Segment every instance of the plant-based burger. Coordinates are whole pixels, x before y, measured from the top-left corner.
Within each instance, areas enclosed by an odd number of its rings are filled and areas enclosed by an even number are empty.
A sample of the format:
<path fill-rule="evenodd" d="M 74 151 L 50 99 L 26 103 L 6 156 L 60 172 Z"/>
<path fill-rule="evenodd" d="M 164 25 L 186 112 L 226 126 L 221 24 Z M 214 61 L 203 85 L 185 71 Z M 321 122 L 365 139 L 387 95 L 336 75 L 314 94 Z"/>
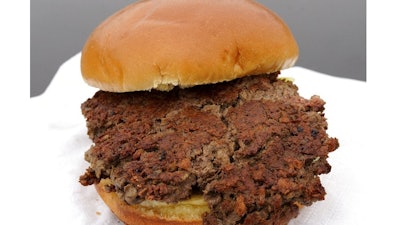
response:
<path fill-rule="evenodd" d="M 87 122 L 88 134 L 93 143 L 84 158 L 91 164 L 79 180 L 82 185 L 94 185 L 104 201 L 121 221 L 131 225 L 160 224 L 286 224 L 299 213 L 299 208 L 324 199 L 325 192 L 318 175 L 330 172 L 330 166 L 327 161 L 328 153 L 338 148 L 338 140 L 327 135 L 327 122 L 324 116 L 324 101 L 316 95 L 308 99 L 301 97 L 295 84 L 291 80 L 279 78 L 280 71 L 293 66 L 298 57 L 298 46 L 289 28 L 277 15 L 260 4 L 249 0 L 146 0 L 132 4 L 108 18 L 93 31 L 82 50 L 81 67 L 83 78 L 88 84 L 100 89 L 94 96 L 83 103 L 81 108 Z"/>

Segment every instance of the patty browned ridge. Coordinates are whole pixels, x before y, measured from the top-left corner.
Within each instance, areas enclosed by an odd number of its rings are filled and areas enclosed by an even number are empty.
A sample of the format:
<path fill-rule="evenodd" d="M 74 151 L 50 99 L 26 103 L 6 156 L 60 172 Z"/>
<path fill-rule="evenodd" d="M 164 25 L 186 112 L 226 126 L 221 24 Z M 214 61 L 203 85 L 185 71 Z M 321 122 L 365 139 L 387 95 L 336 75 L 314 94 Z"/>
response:
<path fill-rule="evenodd" d="M 325 102 L 317 96 L 306 99 L 299 96 L 297 88 L 292 82 L 282 79 L 277 79 L 278 73 L 252 76 L 211 85 L 203 85 L 185 89 L 176 88 L 169 92 L 151 91 L 124 93 L 114 93 L 99 91 L 91 98 L 82 104 L 82 111 L 87 120 L 88 134 L 95 144 L 86 152 L 85 157 L 90 166 L 80 180 L 83 185 L 90 185 L 104 178 L 110 178 L 114 184 L 107 189 L 115 192 L 129 204 L 137 204 L 145 199 L 175 202 L 189 198 L 193 192 L 202 193 L 210 208 L 210 212 L 203 216 L 203 224 L 287 224 L 289 220 L 297 216 L 299 205 L 309 205 L 318 200 L 323 200 L 325 192 L 318 175 L 330 172 L 330 166 L 327 161 L 328 153 L 335 150 L 339 145 L 337 139 L 328 137 L 326 132 L 327 124 L 323 111 Z"/>

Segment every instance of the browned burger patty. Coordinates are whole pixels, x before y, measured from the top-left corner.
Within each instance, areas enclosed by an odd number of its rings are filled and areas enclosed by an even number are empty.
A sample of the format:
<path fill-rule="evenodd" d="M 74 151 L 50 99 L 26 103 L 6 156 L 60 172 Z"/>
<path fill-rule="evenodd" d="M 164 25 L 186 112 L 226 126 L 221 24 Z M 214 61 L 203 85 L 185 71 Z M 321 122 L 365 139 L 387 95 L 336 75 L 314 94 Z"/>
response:
<path fill-rule="evenodd" d="M 326 133 L 327 123 L 324 117 L 324 101 L 314 95 L 310 100 L 300 97 L 297 92 L 297 88 L 292 82 L 277 78 L 278 73 L 266 75 L 252 76 L 212 85 L 202 85 L 184 89 L 176 88 L 169 92 L 151 91 L 139 91 L 127 93 L 115 93 L 100 91 L 82 105 L 82 111 L 87 120 L 88 133 L 94 144 L 86 154 L 86 160 L 91 163 L 85 174 L 80 177 L 80 182 L 85 185 L 97 183 L 104 178 L 110 178 L 113 183 L 106 188 L 111 192 L 115 192 L 129 204 L 136 204 L 146 199 L 174 202 L 189 198 L 193 193 L 202 193 L 211 210 L 203 216 L 203 224 L 285 224 L 298 214 L 299 205 L 309 205 L 315 201 L 324 199 L 325 192 L 318 175 L 330 172 L 330 166 L 327 161 L 327 154 L 338 147 L 337 139 L 328 137 Z"/>

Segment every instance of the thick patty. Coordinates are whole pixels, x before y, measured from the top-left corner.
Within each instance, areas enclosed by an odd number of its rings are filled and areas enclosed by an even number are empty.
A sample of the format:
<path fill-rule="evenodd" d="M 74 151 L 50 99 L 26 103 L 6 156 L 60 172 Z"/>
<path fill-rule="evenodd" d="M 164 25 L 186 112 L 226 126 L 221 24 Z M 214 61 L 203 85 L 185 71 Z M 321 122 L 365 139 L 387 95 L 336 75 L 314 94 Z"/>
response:
<path fill-rule="evenodd" d="M 184 89 L 176 88 L 169 92 L 151 91 L 124 93 L 97 92 L 93 97 L 82 104 L 82 111 L 87 120 L 88 134 L 95 144 L 86 152 L 85 159 L 91 163 L 85 174 L 80 177 L 80 181 L 84 186 L 96 183 L 103 178 L 110 178 L 114 184 L 108 187 L 108 191 L 114 191 L 129 204 L 139 203 L 145 199 L 175 202 L 189 198 L 192 193 L 202 193 L 210 208 L 210 212 L 203 216 L 204 224 L 285 224 L 298 214 L 299 205 L 309 205 L 315 201 L 324 199 L 325 191 L 320 182 L 318 175 L 330 172 L 330 166 L 327 161 L 328 153 L 339 147 L 337 139 L 328 137 L 326 132 L 327 124 L 323 111 L 325 102 L 317 96 L 306 99 L 299 96 L 295 85 L 287 80 L 277 79 L 278 73 L 274 74 L 253 76 L 211 85 L 205 85 Z"/>

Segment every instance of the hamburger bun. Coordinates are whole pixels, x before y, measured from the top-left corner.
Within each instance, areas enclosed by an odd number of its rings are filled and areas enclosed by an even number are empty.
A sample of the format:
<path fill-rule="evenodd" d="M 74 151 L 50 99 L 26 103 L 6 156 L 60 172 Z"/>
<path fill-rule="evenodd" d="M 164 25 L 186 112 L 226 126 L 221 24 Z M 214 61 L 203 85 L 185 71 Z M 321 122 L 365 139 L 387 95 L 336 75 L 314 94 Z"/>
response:
<path fill-rule="evenodd" d="M 107 184 L 111 183 L 109 179 L 104 179 L 99 183 L 94 185 L 100 196 L 113 213 L 123 222 L 129 225 L 145 225 L 149 224 L 154 225 L 202 225 L 202 213 L 209 211 L 207 204 L 201 195 L 193 195 L 190 199 L 176 203 L 168 204 L 163 202 L 147 200 L 139 204 L 133 205 L 128 205 L 114 192 L 108 192 L 104 189 Z"/>
<path fill-rule="evenodd" d="M 194 0 L 190 1 L 164 0 L 153 1 L 149 0 L 135 3 L 119 11 L 107 19 L 96 28 L 88 39 L 82 51 L 81 69 L 84 80 L 90 85 L 106 91 L 117 92 L 125 92 L 156 89 L 161 90 L 169 90 L 176 86 L 185 87 L 227 81 L 250 75 L 272 73 L 293 66 L 298 57 L 298 46 L 291 32 L 285 23 L 274 13 L 255 1 L 243 0 L 232 1 L 228 0 Z"/>

